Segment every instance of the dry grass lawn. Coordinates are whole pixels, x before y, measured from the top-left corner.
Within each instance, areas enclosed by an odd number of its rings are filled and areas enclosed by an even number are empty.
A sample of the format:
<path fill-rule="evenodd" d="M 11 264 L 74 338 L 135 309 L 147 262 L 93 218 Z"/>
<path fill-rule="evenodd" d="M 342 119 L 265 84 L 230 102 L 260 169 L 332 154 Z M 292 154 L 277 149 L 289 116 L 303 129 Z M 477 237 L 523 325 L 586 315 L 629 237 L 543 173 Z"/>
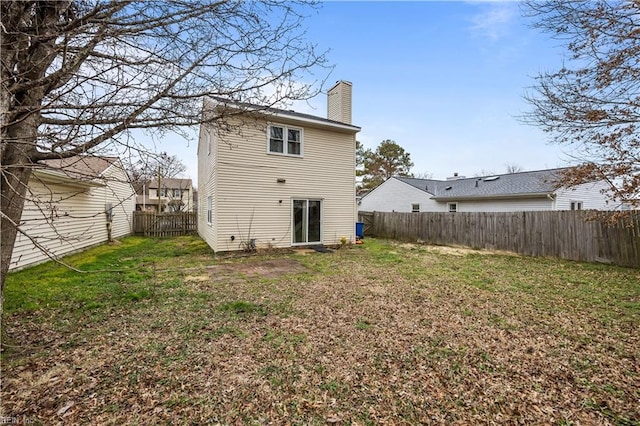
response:
<path fill-rule="evenodd" d="M 2 360 L 2 416 L 31 424 L 355 424 L 576 424 L 640 425 L 640 271 L 609 266 L 502 255 L 480 255 L 471 251 L 443 252 L 427 247 L 367 239 L 363 245 L 329 253 L 277 253 L 215 258 L 197 238 L 181 238 L 150 243 L 131 237 L 118 246 L 100 248 L 71 259 L 76 265 L 111 271 L 80 276 L 50 264 L 10 275 L 2 329 L 7 333 Z"/>

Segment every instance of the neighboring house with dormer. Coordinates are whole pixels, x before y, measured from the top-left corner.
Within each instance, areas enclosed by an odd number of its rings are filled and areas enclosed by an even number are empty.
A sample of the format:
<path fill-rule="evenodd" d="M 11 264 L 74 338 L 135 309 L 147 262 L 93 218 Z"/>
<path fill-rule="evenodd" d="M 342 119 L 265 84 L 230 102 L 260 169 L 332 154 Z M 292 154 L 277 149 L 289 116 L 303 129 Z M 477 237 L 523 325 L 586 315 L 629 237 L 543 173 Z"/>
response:
<path fill-rule="evenodd" d="M 156 179 L 149 180 L 142 185 L 137 196 L 136 205 L 136 210 L 141 211 L 181 212 L 189 212 L 193 211 L 193 188 L 191 179 L 173 178 L 161 178 L 160 180 Z M 161 207 L 158 209 L 159 202 Z"/>
<path fill-rule="evenodd" d="M 36 166 L 29 181 L 22 215 L 11 259 L 10 270 L 15 270 L 40 263 L 105 242 L 112 238 L 118 238 L 132 233 L 132 214 L 135 207 L 135 192 L 119 159 L 114 157 L 76 156 L 69 158 L 43 161 Z"/>
<path fill-rule="evenodd" d="M 556 183 L 564 168 L 468 178 L 455 175 L 445 180 L 422 179 L 395 177 L 389 179 L 368 193 L 359 201 L 359 211 L 412 212 L 502 212 L 548 210 L 616 210 L 618 205 L 609 201 L 603 192 L 608 187 L 604 181 L 597 181 L 583 184 L 570 188 L 558 187 Z"/>
<path fill-rule="evenodd" d="M 340 81 L 328 93 L 327 118 L 285 110 L 237 103 L 214 99 L 205 100 L 204 114 L 227 115 L 218 125 L 201 125 L 198 149 L 198 233 L 216 252 L 258 248 L 340 244 L 341 240 L 355 241 L 356 206 L 355 201 L 355 137 L 360 128 L 351 124 L 351 83 Z"/>

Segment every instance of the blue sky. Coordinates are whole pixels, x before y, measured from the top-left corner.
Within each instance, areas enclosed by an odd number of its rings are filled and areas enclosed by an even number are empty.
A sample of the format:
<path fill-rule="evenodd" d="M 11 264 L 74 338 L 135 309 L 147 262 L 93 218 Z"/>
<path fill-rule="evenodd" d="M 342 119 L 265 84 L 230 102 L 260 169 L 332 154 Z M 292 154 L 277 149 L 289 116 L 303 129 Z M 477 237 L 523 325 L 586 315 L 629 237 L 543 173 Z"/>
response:
<path fill-rule="evenodd" d="M 536 170 L 567 165 L 569 158 L 558 145 L 548 144 L 548 136 L 539 129 L 520 123 L 517 117 L 530 108 L 522 98 L 538 72 L 560 68 L 564 53 L 558 42 L 528 27 L 517 2 L 339 2 L 327 2 L 306 21 L 308 40 L 317 44 L 320 50 L 329 49 L 328 59 L 336 66 L 326 83 L 329 87 L 339 79 L 353 82 L 353 123 L 363 128 L 357 138 L 368 148 L 375 148 L 382 140 L 393 139 L 412 155 L 414 173 L 430 173 L 435 179 L 443 179 L 455 172 L 468 177 L 486 171 L 504 174 L 507 164 L 517 165 L 526 170 Z M 195 151 L 196 142 L 191 142 L 188 149 L 174 152 L 170 145 L 158 148 L 177 154 L 188 166 L 189 178 L 197 179 Z M 326 95 L 320 95 L 309 102 L 293 106 L 297 110 L 321 116 L 326 115 Z"/>

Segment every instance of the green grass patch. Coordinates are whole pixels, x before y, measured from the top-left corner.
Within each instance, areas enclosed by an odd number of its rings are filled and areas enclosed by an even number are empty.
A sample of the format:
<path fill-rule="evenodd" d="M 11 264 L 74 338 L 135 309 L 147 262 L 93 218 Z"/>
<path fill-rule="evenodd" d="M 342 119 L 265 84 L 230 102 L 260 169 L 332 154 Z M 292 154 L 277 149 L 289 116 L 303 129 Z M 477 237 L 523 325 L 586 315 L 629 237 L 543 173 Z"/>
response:
<path fill-rule="evenodd" d="M 219 310 L 230 313 L 238 315 L 244 315 L 255 314 L 264 315 L 266 314 L 265 309 L 261 306 L 250 302 L 244 301 L 235 301 L 231 302 L 224 303 L 219 306 Z"/>
<path fill-rule="evenodd" d="M 153 296 L 154 290 L 166 277 L 159 278 L 156 271 L 161 266 L 165 267 L 169 264 L 182 267 L 195 257 L 208 256 L 208 261 L 212 262 L 211 249 L 198 237 L 189 236 L 172 239 L 153 239 L 138 237 L 127 237 L 114 244 L 106 244 L 63 258 L 64 262 L 84 272 L 77 272 L 55 262 L 49 262 L 8 274 L 5 287 L 4 314 L 45 309 L 60 309 L 73 308 L 94 309 L 147 299 Z"/>

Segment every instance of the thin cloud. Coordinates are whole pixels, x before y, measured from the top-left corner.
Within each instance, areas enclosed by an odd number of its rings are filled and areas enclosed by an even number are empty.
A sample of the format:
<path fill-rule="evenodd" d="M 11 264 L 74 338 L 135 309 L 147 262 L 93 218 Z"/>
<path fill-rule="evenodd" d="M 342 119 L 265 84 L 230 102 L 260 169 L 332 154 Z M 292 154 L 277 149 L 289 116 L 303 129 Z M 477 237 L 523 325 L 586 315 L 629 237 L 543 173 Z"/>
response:
<path fill-rule="evenodd" d="M 471 18 L 471 23 L 470 30 L 473 35 L 479 37 L 487 38 L 492 41 L 496 41 L 509 35 L 512 23 L 518 16 L 518 9 L 513 3 L 499 2 L 493 2 L 489 3 L 484 3 L 480 4 L 482 11 Z"/>

